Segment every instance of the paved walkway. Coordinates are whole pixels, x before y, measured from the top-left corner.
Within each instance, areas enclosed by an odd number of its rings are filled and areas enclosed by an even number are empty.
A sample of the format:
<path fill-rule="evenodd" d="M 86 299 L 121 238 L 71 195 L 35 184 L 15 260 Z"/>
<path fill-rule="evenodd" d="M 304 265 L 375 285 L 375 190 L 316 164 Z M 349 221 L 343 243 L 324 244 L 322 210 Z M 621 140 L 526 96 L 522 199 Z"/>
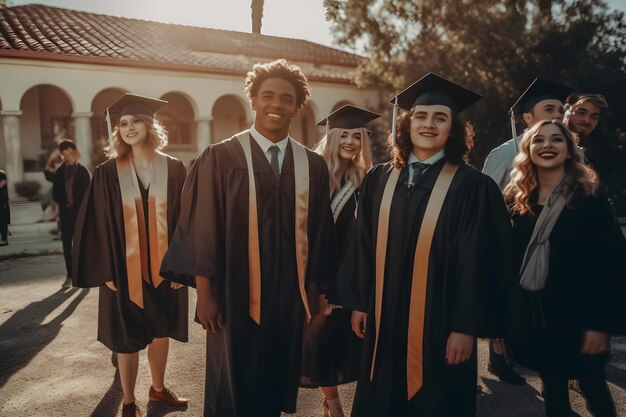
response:
<path fill-rule="evenodd" d="M 8 239 L 9 245 L 0 247 L 0 261 L 2 260 L 25 256 L 40 255 L 62 254 L 62 244 L 60 240 L 60 235 L 51 234 L 50 232 L 56 230 L 57 226 L 56 222 L 41 222 L 37 223 L 10 225 L 9 230 L 11 234 Z"/>
<path fill-rule="evenodd" d="M 96 416 L 113 417 L 120 414 L 121 392 L 117 370 L 111 363 L 111 353 L 96 340 L 98 290 L 64 290 L 59 289 L 65 275 L 62 255 L 54 255 L 5 260 L 0 263 L 0 416 L 62 417 L 67 416 Z M 150 383 L 149 370 L 145 353 L 141 354 L 138 382 L 136 392 L 139 403 L 149 416 L 177 416 L 202 417 L 205 345 L 203 329 L 191 323 L 189 343 L 172 342 L 167 375 L 168 384 L 178 392 L 190 398 L 189 407 L 185 410 L 170 409 L 147 402 L 147 393 Z M 478 417 L 539 417 L 544 415 L 542 399 L 538 394 L 539 382 L 538 377 L 527 371 L 523 371 L 529 385 L 515 387 L 499 382 L 486 371 L 486 342 L 479 341 L 479 382 L 482 392 L 477 399 Z M 614 338 L 613 343 L 614 357 L 608 367 L 610 387 L 619 409 L 618 415 L 626 417 L 626 338 Z M 302 389 L 299 396 L 297 417 L 321 416 L 321 395 L 318 390 Z M 340 387 L 341 398 L 348 416 L 354 391 L 354 383 Z M 573 406 L 579 417 L 590 417 L 580 396 L 572 391 L 571 396 Z M 195 302 L 195 291 L 190 292 L 190 320 Z"/>

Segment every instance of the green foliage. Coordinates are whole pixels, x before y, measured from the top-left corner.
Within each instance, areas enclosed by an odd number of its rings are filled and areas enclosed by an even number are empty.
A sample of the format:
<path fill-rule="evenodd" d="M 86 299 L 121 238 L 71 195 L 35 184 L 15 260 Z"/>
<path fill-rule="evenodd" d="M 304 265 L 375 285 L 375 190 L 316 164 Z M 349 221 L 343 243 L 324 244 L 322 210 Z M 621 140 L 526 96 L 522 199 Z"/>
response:
<path fill-rule="evenodd" d="M 385 100 L 431 70 L 483 94 L 484 98 L 463 115 L 475 123 L 477 145 L 471 162 L 480 167 L 490 150 L 511 137 L 507 112 L 516 99 L 536 76 L 571 86 L 580 91 L 605 94 L 613 116 L 608 122 L 613 136 L 612 144 L 616 152 L 625 149 L 626 115 L 626 21 L 623 12 L 609 10 L 604 0 L 324 0 L 337 44 L 353 49 L 369 58 L 360 66 L 356 81 L 359 86 L 378 88 Z M 617 189 L 625 189 L 626 174 Z M 390 119 L 390 106 L 386 106 L 387 124 Z M 625 162 L 614 168 L 624 170 Z"/>
<path fill-rule="evenodd" d="M 37 181 L 21 181 L 15 183 L 15 190 L 18 195 L 22 197 L 26 198 L 30 201 L 36 201 L 40 199 L 39 191 L 42 185 Z"/>

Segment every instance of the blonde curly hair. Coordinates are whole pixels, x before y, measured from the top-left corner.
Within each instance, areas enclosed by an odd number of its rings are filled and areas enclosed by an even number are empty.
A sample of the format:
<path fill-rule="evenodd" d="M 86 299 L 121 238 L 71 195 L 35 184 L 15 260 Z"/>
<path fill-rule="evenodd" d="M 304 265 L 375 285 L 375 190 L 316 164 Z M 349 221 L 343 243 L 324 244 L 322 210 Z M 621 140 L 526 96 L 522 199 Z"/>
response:
<path fill-rule="evenodd" d="M 537 169 L 530 156 L 530 145 L 533 139 L 539 132 L 543 126 L 550 124 L 556 125 L 562 133 L 566 141 L 569 157 L 565 162 L 565 177 L 563 181 L 567 202 L 569 206 L 574 196 L 582 196 L 595 195 L 598 187 L 598 176 L 596 172 L 585 164 L 584 154 L 577 145 L 576 136 L 558 119 L 540 121 L 530 127 L 525 133 L 520 143 L 520 150 L 514 160 L 514 165 L 511 175 L 511 181 L 505 188 L 503 192 L 510 212 L 520 214 L 532 213 L 532 208 L 529 199 L 539 185 Z"/>
<path fill-rule="evenodd" d="M 145 140 L 153 150 L 162 150 L 168 143 L 168 135 L 164 126 L 156 119 L 148 115 L 142 114 L 133 115 L 146 124 L 147 130 L 147 136 Z M 106 156 L 110 159 L 127 155 L 132 150 L 131 146 L 124 142 L 119 132 L 119 120 L 109 139 L 109 145 L 104 149 Z"/>

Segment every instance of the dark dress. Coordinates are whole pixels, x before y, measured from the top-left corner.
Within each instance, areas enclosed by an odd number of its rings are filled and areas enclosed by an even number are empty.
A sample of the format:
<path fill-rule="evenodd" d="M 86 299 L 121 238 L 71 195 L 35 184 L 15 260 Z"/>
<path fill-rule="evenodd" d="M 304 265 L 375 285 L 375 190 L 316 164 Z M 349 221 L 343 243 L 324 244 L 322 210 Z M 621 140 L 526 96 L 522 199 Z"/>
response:
<path fill-rule="evenodd" d="M 374 348 L 375 322 L 374 306 L 376 237 L 379 211 L 384 189 L 391 170 L 390 163 L 377 166 L 368 174 L 361 188 L 357 220 L 357 268 L 355 281 L 357 292 L 357 310 L 368 312 L 364 355 L 351 416 L 429 416 L 462 417 L 475 415 L 476 372 L 477 368 L 476 345 L 469 360 L 459 365 L 447 365 L 445 357 L 447 339 L 452 331 L 481 337 L 502 337 L 513 328 L 510 319 L 512 311 L 508 310 L 515 290 L 515 274 L 505 261 L 511 259 L 511 227 L 500 191 L 493 180 L 468 165 L 460 166 L 453 179 L 442 207 L 433 238 L 428 272 L 423 347 L 423 385 L 420 391 L 408 402 L 406 376 L 408 323 L 413 262 L 419 229 L 436 179 L 444 164 L 443 158 L 425 171 L 412 189 L 405 187 L 407 168 L 403 168 L 391 203 L 380 330 L 374 378 L 370 382 L 370 370 Z"/>
<path fill-rule="evenodd" d="M 359 373 L 363 346 L 362 340 L 355 335 L 351 327 L 351 316 L 354 303 L 351 288 L 355 249 L 354 239 L 356 222 L 355 218 L 358 194 L 357 189 L 342 209 L 335 223 L 340 256 L 340 266 L 336 282 L 335 290 L 327 297 L 329 302 L 343 307 L 334 309 L 330 315 L 318 314 L 304 330 L 302 375 L 300 381 L 300 386 L 310 388 L 335 386 L 355 381 Z"/>
<path fill-rule="evenodd" d="M 193 276 L 205 276 L 212 280 L 223 315 L 223 330 L 218 333 L 207 332 L 205 397 L 204 416 L 279 416 L 281 411 L 295 413 L 302 354 L 302 331 L 305 318 L 298 284 L 295 250 L 295 186 L 293 156 L 290 143 L 287 147 L 281 174 L 278 182 L 266 157 L 252 136 L 251 143 L 258 209 L 261 270 L 261 326 L 257 325 L 249 316 L 248 253 L 248 171 L 243 150 L 238 140 L 233 138 L 208 147 L 198 158 L 191 169 L 183 190 L 181 219 L 161 267 L 162 275 L 176 281 L 194 285 Z M 308 229 L 309 256 L 306 275 L 310 306 L 314 310 L 317 293 L 313 287 L 325 292 L 331 289 L 335 271 L 336 245 L 329 202 L 327 166 L 320 156 L 307 150 L 310 178 Z"/>
<path fill-rule="evenodd" d="M 98 318 L 98 340 L 114 352 L 131 353 L 143 350 L 155 337 L 169 337 L 184 342 L 188 341 L 188 291 L 186 287 L 174 290 L 168 281 L 164 281 L 156 288 L 142 280 L 143 286 L 144 308 L 142 309 L 129 299 L 126 267 L 124 223 L 120 190 L 115 160 L 109 160 L 97 167 L 78 216 L 74 238 L 74 285 L 80 287 L 100 287 Z M 180 194 L 185 178 L 185 169 L 183 163 L 168 156 L 168 182 L 167 189 L 168 211 L 168 235 L 171 240 L 180 211 Z M 114 281 L 119 290 L 113 291 L 103 284 L 107 281 Z M 146 208 L 148 192 L 141 189 L 143 202 Z"/>
<path fill-rule="evenodd" d="M 44 174 L 47 180 L 53 183 L 52 193 L 54 201 L 57 202 L 59 208 L 60 228 L 67 274 L 68 279 L 72 276 L 72 242 L 75 225 L 80 207 L 90 182 L 90 174 L 87 168 L 77 162 L 72 166 L 62 163 L 54 173 L 44 170 Z M 66 177 L 71 174 L 74 178 L 71 187 L 72 196 L 68 196 L 66 186 Z"/>
<path fill-rule="evenodd" d="M 626 332 L 626 317 L 623 300 L 626 272 L 624 261 L 626 254 L 625 241 L 607 200 L 596 197 L 575 198 L 570 207 L 566 206 L 561 213 L 550 236 L 549 275 L 544 289 L 537 291 L 523 291 L 523 313 L 528 325 L 524 337 L 514 343 L 515 358 L 518 362 L 539 372 L 546 383 L 546 407 L 548 415 L 560 415 L 569 409 L 569 403 L 563 404 L 551 414 L 551 388 L 565 392 L 563 401 L 567 403 L 567 378 L 579 378 L 583 392 L 589 399 L 590 410 L 606 410 L 610 399 L 604 378 L 604 367 L 609 354 L 585 355 L 581 353 L 584 331 L 591 330 L 611 334 Z M 516 261 L 520 265 L 542 206 L 532 205 L 535 214 L 516 215 L 512 217 L 517 254 Z M 602 413 L 594 415 L 615 415 Z"/>
<path fill-rule="evenodd" d="M 10 224 L 10 212 L 8 190 L 8 184 L 6 184 L 0 188 L 0 239 L 6 241 L 8 237 L 8 224 Z M 7 181 L 6 173 L 2 170 L 0 170 L 0 182 Z"/>

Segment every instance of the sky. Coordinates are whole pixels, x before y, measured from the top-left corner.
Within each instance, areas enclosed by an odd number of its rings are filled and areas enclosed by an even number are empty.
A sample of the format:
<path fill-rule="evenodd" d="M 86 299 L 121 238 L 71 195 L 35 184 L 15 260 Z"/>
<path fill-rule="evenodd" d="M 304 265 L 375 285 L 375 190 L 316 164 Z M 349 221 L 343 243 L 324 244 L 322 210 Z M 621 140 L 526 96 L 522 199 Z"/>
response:
<path fill-rule="evenodd" d="M 251 17 L 250 0 L 89 0 L 7 0 L 7 5 L 20 5 L 30 3 L 44 4 L 59 7 L 124 17 L 195 26 L 200 26 L 247 32 L 251 31 Z M 325 19 L 325 10 L 322 0 L 265 0 L 264 14 L 261 34 L 303 39 L 324 45 L 334 46 L 329 23 Z M 609 6 L 626 12 L 626 0 L 608 0 Z"/>

